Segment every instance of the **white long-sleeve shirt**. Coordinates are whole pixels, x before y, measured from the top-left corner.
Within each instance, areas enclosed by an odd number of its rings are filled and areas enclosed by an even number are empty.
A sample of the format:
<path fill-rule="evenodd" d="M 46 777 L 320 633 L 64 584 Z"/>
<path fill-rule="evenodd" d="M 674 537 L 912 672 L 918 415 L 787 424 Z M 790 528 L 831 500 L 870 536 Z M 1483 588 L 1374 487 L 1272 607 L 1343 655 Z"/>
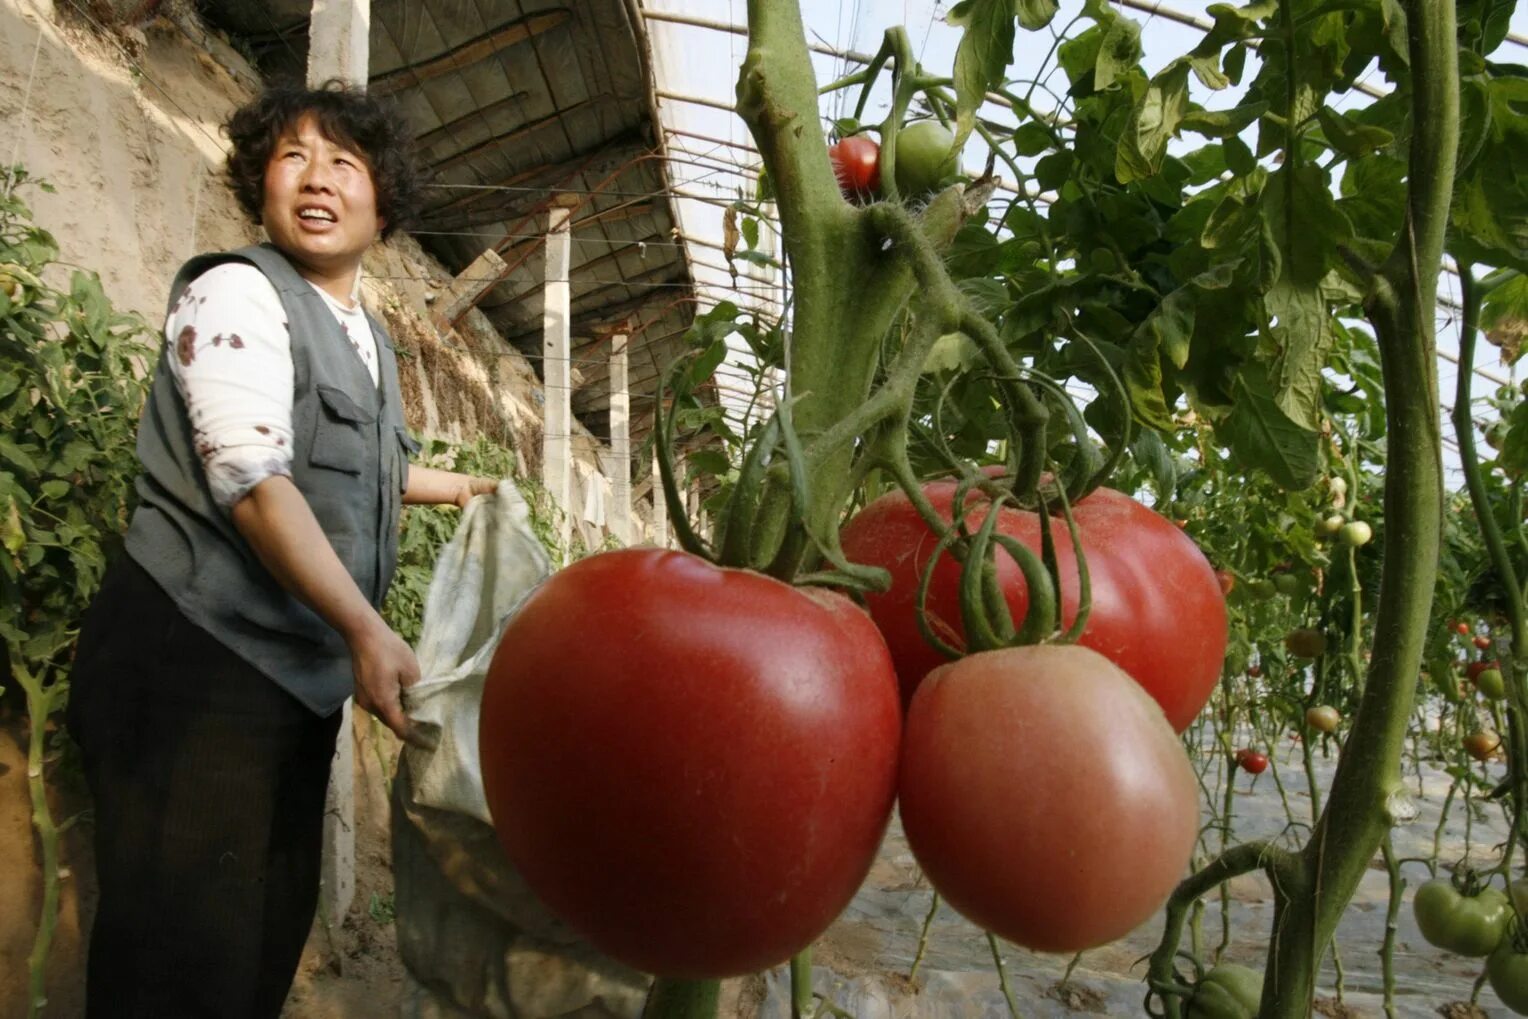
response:
<path fill-rule="evenodd" d="M 188 409 L 195 446 L 207 476 L 214 501 L 227 511 L 258 483 L 273 475 L 291 476 L 292 446 L 293 365 L 288 324 L 277 292 L 265 276 L 252 265 L 236 262 L 217 265 L 191 282 L 167 317 L 164 334 L 173 347 L 169 360 L 175 383 Z M 377 343 L 359 300 L 353 299 L 350 309 L 315 285 L 376 384 L 379 378 Z"/>

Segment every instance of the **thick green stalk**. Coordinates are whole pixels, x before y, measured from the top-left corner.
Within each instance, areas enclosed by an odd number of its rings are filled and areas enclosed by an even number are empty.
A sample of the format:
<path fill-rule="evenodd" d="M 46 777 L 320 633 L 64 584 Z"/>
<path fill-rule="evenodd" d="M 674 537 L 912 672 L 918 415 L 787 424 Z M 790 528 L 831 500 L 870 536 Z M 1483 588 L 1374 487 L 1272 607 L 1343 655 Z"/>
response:
<path fill-rule="evenodd" d="M 884 250 L 882 239 L 864 213 L 841 198 L 817 117 L 817 86 L 797 4 L 791 0 L 748 0 L 749 45 L 737 86 L 737 110 L 753 135 L 776 193 L 794 297 L 787 369 L 795 428 L 810 455 L 814 440 L 865 403 L 879 362 L 882 340 L 915 287 L 912 270 L 902 252 Z M 806 523 L 817 535 L 837 528 L 839 514 L 852 486 L 852 446 L 845 444 L 814 469 Z M 938 196 L 918 217 L 928 239 L 941 249 L 951 241 L 965 214 L 957 194 Z M 783 535 L 791 511 L 789 498 L 772 474 L 773 487 L 754 525 L 768 535 Z M 771 570 L 788 577 L 799 567 L 799 557 L 788 556 Z"/>
<path fill-rule="evenodd" d="M 47 723 L 58 699 L 59 686 L 45 684 L 43 672 L 33 673 L 18 662 L 12 662 L 12 673 L 25 694 L 30 723 L 27 772 L 33 825 L 37 833 L 42 856 L 41 865 L 43 897 L 32 949 L 28 958 L 28 1019 L 33 1019 L 41 1013 L 46 1003 L 46 966 L 57 924 L 59 900 L 59 829 L 53 820 L 47 797 L 44 769 Z"/>
<path fill-rule="evenodd" d="M 1276 912 L 1261 1014 L 1264 1019 L 1305 1019 L 1309 1014 L 1319 963 L 1343 913 L 1391 823 L 1394 798 L 1401 795 L 1400 760 L 1412 708 L 1437 573 L 1442 521 L 1442 475 L 1434 326 L 1437 281 L 1451 197 L 1459 126 L 1458 71 L 1454 5 L 1446 0 L 1412 0 L 1407 4 L 1412 76 L 1412 125 L 1407 214 L 1399 241 L 1372 284 L 1364 305 L 1378 337 L 1386 396 L 1387 450 L 1385 558 L 1376 614 L 1374 648 L 1357 717 L 1341 757 L 1325 810 L 1300 859 L 1306 879 L 1297 890 L 1275 887 Z"/>

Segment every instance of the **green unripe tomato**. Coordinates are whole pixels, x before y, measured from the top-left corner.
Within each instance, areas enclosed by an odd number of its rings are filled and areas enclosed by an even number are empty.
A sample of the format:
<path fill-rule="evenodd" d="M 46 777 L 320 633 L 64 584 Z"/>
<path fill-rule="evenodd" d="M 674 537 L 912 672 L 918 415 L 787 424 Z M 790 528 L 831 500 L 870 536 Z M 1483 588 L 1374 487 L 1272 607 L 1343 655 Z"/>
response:
<path fill-rule="evenodd" d="M 1328 487 L 1329 491 L 1335 500 L 1340 500 L 1345 496 L 1348 490 L 1348 485 L 1346 480 L 1339 476 L 1333 476 L 1328 479 Z"/>
<path fill-rule="evenodd" d="M 1301 584 L 1300 578 L 1291 572 L 1280 572 L 1273 575 L 1272 581 L 1278 593 L 1288 596 L 1296 593 L 1300 590 Z"/>
<path fill-rule="evenodd" d="M 1369 543 L 1373 536 L 1370 525 L 1362 521 L 1350 521 L 1341 527 L 1337 535 L 1339 542 L 1347 546 L 1360 547 Z"/>
<path fill-rule="evenodd" d="M 1319 518 L 1316 522 L 1313 529 L 1318 538 L 1329 538 L 1337 534 L 1342 528 L 1346 522 L 1342 514 L 1336 513 Z"/>
<path fill-rule="evenodd" d="M 1504 677 L 1500 670 L 1492 668 L 1481 671 L 1476 677 L 1475 682 L 1476 687 L 1487 699 L 1495 701 L 1503 700 L 1506 696 L 1506 689 Z"/>
<path fill-rule="evenodd" d="M 1317 705 L 1307 709 L 1305 717 L 1306 724 L 1317 731 L 1330 735 L 1336 731 L 1341 721 L 1341 716 L 1337 709 L 1330 705 Z"/>
<path fill-rule="evenodd" d="M 937 121 L 925 120 L 904 125 L 897 135 L 894 176 L 902 199 L 918 198 L 934 190 L 942 180 L 955 174 L 957 169 L 957 154 L 953 151 L 954 135 Z"/>
<path fill-rule="evenodd" d="M 1505 1005 L 1518 1015 L 1528 1015 L 1528 955 L 1518 952 L 1511 936 L 1504 936 L 1487 961 L 1487 975 L 1490 986 Z"/>
<path fill-rule="evenodd" d="M 1265 578 L 1258 578 L 1249 581 L 1245 584 L 1245 588 L 1250 596 L 1256 600 L 1263 601 L 1270 599 L 1277 593 L 1277 587 L 1273 581 Z"/>
<path fill-rule="evenodd" d="M 1327 639 L 1322 631 L 1310 628 L 1299 628 L 1289 632 L 1284 639 L 1286 650 L 1295 657 L 1313 659 L 1325 654 L 1327 647 Z"/>
<path fill-rule="evenodd" d="M 1189 1019 L 1256 1019 L 1262 995 L 1263 974 L 1249 967 L 1232 963 L 1223 963 L 1214 967 L 1200 980 L 1188 1002 L 1185 1015 Z"/>
<path fill-rule="evenodd" d="M 1489 425 L 1484 431 L 1484 440 L 1491 449 L 1499 451 L 1504 447 L 1509 427 L 1505 421 L 1499 420 Z"/>
<path fill-rule="evenodd" d="M 1506 894 L 1493 886 L 1484 889 L 1474 896 L 1463 896 L 1447 878 L 1436 878 L 1419 886 L 1413 901 L 1414 917 L 1423 936 L 1429 943 L 1462 956 L 1479 958 L 1490 955 L 1502 940 L 1512 911 Z"/>

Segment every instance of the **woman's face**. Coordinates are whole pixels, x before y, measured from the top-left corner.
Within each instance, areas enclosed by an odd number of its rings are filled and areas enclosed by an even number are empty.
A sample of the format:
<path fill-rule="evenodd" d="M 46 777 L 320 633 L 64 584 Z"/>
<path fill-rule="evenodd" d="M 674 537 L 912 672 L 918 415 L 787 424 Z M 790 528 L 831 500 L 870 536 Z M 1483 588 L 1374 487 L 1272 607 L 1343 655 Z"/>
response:
<path fill-rule="evenodd" d="M 366 248 L 375 240 L 384 222 L 377 212 L 375 187 L 364 157 L 324 137 L 313 114 L 305 114 L 279 137 L 265 169 L 262 221 L 273 244 L 301 265 L 328 273 L 348 271 L 357 267 Z"/>

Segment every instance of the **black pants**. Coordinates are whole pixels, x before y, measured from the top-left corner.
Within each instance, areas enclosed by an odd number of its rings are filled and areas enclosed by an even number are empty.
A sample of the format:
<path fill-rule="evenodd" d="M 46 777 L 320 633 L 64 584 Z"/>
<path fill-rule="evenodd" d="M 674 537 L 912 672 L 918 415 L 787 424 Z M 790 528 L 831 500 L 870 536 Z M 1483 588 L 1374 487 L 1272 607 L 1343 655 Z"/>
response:
<path fill-rule="evenodd" d="M 95 802 L 95 843 L 100 895 L 87 962 L 87 1017 L 258 1019 L 279 1015 L 311 926 L 317 901 L 325 792 L 341 713 L 322 719 L 186 618 L 144 569 L 125 556 L 110 571 L 84 622 L 72 682 L 67 724 L 82 748 L 87 781 Z"/>

